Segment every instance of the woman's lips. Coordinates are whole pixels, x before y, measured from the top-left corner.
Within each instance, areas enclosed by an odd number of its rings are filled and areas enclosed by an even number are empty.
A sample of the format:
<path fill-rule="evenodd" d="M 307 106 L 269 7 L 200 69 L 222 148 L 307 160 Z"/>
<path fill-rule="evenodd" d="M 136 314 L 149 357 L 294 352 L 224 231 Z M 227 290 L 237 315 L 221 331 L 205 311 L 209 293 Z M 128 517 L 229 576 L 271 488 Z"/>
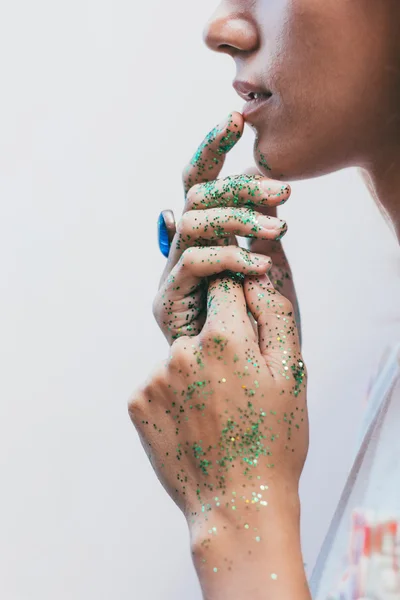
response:
<path fill-rule="evenodd" d="M 251 122 L 252 118 L 256 116 L 259 112 L 261 112 L 272 96 L 272 93 L 268 90 L 250 82 L 234 80 L 233 86 L 240 97 L 246 101 L 242 113 L 245 119 Z"/>
<path fill-rule="evenodd" d="M 251 121 L 253 117 L 255 117 L 265 106 L 269 101 L 272 96 L 264 95 L 254 99 L 248 100 L 244 106 L 242 112 L 243 116 L 246 120 Z"/>

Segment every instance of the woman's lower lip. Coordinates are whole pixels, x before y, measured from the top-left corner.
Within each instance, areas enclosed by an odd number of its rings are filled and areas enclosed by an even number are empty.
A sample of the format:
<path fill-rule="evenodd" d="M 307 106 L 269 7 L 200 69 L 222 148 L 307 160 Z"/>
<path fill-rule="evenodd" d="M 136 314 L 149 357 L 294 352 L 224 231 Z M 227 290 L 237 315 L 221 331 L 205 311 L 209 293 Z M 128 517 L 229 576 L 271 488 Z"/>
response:
<path fill-rule="evenodd" d="M 249 117 L 251 117 L 257 113 L 264 108 L 271 98 L 271 96 L 267 96 L 253 100 L 248 101 L 244 106 L 242 112 L 243 116 L 246 120 L 250 120 Z"/>

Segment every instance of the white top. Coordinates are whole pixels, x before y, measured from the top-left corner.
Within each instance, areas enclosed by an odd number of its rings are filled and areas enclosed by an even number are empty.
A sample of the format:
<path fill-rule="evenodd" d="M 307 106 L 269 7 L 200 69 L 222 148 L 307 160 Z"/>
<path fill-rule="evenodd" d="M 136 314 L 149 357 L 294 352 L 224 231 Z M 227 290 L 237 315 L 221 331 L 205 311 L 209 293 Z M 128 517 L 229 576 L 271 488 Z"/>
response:
<path fill-rule="evenodd" d="M 319 556 L 310 582 L 313 598 L 319 600 L 400 600 L 400 344 L 387 351 L 378 376 L 370 391 L 365 420 L 358 450 L 334 517 Z"/>

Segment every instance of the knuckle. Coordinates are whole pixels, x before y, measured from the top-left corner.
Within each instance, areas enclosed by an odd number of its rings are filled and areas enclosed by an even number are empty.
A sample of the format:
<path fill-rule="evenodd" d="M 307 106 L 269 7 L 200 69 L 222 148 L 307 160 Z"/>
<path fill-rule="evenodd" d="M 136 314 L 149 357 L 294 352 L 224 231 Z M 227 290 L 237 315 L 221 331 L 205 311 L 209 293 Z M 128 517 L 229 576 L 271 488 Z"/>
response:
<path fill-rule="evenodd" d="M 144 384 L 142 388 L 142 394 L 148 404 L 150 400 L 151 401 L 155 401 L 161 394 L 161 392 L 165 386 L 166 380 L 166 371 L 162 365 L 155 369 L 151 376 Z"/>
<path fill-rule="evenodd" d="M 219 246 L 213 248 L 213 259 L 217 258 L 217 262 L 227 268 L 234 270 L 238 268 L 237 265 L 243 263 L 243 256 L 245 256 L 247 251 L 245 251 L 237 246 L 230 244 L 229 245 Z"/>
<path fill-rule="evenodd" d="M 238 246 L 236 247 L 230 246 L 225 249 L 225 253 L 226 252 L 232 253 L 233 256 L 239 260 L 243 258 L 245 256 L 250 256 L 250 252 L 246 249 Z"/>
<path fill-rule="evenodd" d="M 161 331 L 169 341 L 171 336 L 171 331 L 173 331 L 173 314 L 175 310 L 174 301 L 169 293 L 165 290 L 163 291 L 165 292 L 162 296 L 161 294 L 153 300 L 152 310 L 154 318 L 157 324 Z"/>
<path fill-rule="evenodd" d="M 132 422 L 137 427 L 146 416 L 147 412 L 146 399 L 146 395 L 144 389 L 139 388 L 131 397 L 128 402 L 128 412 Z"/>
<path fill-rule="evenodd" d="M 152 306 L 152 313 L 157 323 L 159 322 L 160 315 L 161 311 L 161 299 L 159 294 L 157 294 L 153 301 Z"/>
<path fill-rule="evenodd" d="M 177 224 L 176 231 L 181 234 L 185 234 L 190 231 L 192 218 L 190 212 L 185 212 L 181 217 Z"/>
<path fill-rule="evenodd" d="M 171 346 L 170 351 L 170 355 L 168 364 L 168 368 L 172 370 L 180 369 L 185 366 L 194 354 L 190 351 L 193 350 L 194 338 L 187 336 L 181 336 L 175 340 Z"/>
<path fill-rule="evenodd" d="M 202 196 L 201 198 L 201 193 L 202 185 L 200 184 L 196 184 L 190 188 L 187 194 L 186 199 L 185 209 L 187 210 L 191 210 L 198 202 L 201 202 Z"/>
<path fill-rule="evenodd" d="M 172 310 L 174 304 L 168 293 L 164 287 L 162 291 L 157 295 L 153 301 L 152 306 L 152 310 L 153 316 L 157 324 L 164 333 L 166 333 L 166 321 L 168 313 Z"/>
<path fill-rule="evenodd" d="M 157 403 L 158 399 L 162 397 L 162 391 L 166 385 L 166 372 L 163 365 L 156 369 L 147 381 L 134 392 L 128 402 L 128 412 L 135 426 L 139 425 L 148 416 L 151 409 L 151 403 Z"/>
<path fill-rule="evenodd" d="M 227 343 L 232 341 L 233 337 L 234 336 L 217 323 L 212 323 L 204 327 L 201 336 L 202 342 L 208 345 L 213 344 L 218 344 L 218 347 L 221 349 L 226 346 Z"/>
<path fill-rule="evenodd" d="M 294 312 L 293 304 L 292 303 L 287 297 L 280 295 L 279 302 L 279 307 L 282 312 L 282 313 L 289 314 L 293 314 Z"/>
<path fill-rule="evenodd" d="M 191 176 L 192 166 L 190 162 L 186 164 L 182 170 L 182 181 L 186 188 L 190 183 Z"/>
<path fill-rule="evenodd" d="M 179 269 L 185 269 L 189 268 L 193 263 L 197 263 L 200 259 L 200 254 L 201 250 L 197 247 L 190 247 L 185 249 L 180 258 L 179 263 Z"/>
<path fill-rule="evenodd" d="M 240 263 L 244 263 L 249 266 L 254 263 L 252 263 L 252 261 L 251 252 L 248 250 L 244 248 L 238 247 L 231 247 L 230 252 L 232 253 L 232 257 L 238 262 Z"/>

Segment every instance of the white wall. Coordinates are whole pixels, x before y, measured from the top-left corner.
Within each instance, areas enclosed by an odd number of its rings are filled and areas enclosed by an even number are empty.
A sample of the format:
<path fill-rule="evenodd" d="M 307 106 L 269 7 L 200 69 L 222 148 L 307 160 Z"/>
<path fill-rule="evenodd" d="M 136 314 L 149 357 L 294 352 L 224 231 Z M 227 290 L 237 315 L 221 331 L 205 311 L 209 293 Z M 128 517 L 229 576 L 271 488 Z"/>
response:
<path fill-rule="evenodd" d="M 129 600 L 199 600 L 200 596 L 188 550 L 185 523 L 153 475 L 126 414 L 126 401 L 132 390 L 168 350 L 151 317 L 151 302 L 163 264 L 156 245 L 155 222 L 161 208 L 181 208 L 180 170 L 202 137 L 217 121 L 242 104 L 229 86 L 235 70 L 229 58 L 214 56 L 201 45 L 201 29 L 214 6 L 213 0 L 140 3 L 136 0 L 13 1 L 2 4 L 0 16 L 0 265 L 0 365 L 0 596 L 9 600 Z M 399 258 L 394 240 L 353 172 L 346 172 L 325 179 L 295 185 L 292 200 L 283 210 L 290 226 L 286 244 L 296 276 L 303 313 L 305 352 L 311 376 L 309 397 L 313 440 L 302 489 L 305 560 L 311 567 L 339 493 L 349 463 L 369 378 L 386 342 L 399 336 Z M 237 172 L 251 163 L 251 134 L 247 134 L 228 162 L 227 171 Z"/>

